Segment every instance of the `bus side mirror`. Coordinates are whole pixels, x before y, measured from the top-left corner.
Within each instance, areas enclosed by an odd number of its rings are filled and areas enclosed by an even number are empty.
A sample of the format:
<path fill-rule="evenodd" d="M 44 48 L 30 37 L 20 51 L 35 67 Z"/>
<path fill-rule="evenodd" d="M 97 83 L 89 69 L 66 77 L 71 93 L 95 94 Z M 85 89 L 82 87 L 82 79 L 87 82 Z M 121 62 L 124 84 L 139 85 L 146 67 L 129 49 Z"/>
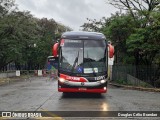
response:
<path fill-rule="evenodd" d="M 114 47 L 110 44 L 108 44 L 109 52 L 109 58 L 113 58 L 114 54 Z"/>
<path fill-rule="evenodd" d="M 58 49 L 59 43 L 55 43 L 53 46 L 52 50 L 52 54 L 54 57 L 58 57 Z"/>
<path fill-rule="evenodd" d="M 57 69 L 58 69 L 58 64 L 59 58 L 57 57 L 52 56 L 48 56 L 48 61 L 51 65 Z"/>

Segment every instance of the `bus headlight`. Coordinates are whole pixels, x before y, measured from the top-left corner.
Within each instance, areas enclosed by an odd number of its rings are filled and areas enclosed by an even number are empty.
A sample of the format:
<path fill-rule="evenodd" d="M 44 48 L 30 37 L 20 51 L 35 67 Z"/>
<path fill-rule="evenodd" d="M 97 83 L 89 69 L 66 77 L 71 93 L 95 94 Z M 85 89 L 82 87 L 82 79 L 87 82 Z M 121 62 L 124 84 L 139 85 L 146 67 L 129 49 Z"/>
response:
<path fill-rule="evenodd" d="M 59 78 L 59 81 L 62 83 L 66 82 L 65 81 L 65 79 L 63 78 Z"/>
<path fill-rule="evenodd" d="M 102 84 L 106 82 L 106 80 L 101 80 L 100 83 Z"/>

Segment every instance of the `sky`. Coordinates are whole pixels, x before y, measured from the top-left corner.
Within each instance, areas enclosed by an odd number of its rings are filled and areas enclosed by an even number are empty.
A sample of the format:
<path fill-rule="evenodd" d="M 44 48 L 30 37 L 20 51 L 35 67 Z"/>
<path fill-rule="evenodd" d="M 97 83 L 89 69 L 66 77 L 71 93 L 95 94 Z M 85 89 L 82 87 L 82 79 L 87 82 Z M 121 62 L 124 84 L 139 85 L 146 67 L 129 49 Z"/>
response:
<path fill-rule="evenodd" d="M 87 20 L 86 18 L 99 20 L 103 17 L 110 17 L 112 12 L 113 15 L 118 10 L 109 4 L 108 5 L 107 0 L 16 0 L 16 4 L 18 4 L 18 7 L 20 11 L 22 11 L 26 10 L 31 11 L 31 15 L 32 13 L 35 17 L 42 18 L 44 17 L 49 19 L 53 18 L 56 21 L 63 24 L 64 25 L 68 26 L 74 30 L 77 31 L 81 29 L 83 29 L 79 27 L 84 24 Z"/>

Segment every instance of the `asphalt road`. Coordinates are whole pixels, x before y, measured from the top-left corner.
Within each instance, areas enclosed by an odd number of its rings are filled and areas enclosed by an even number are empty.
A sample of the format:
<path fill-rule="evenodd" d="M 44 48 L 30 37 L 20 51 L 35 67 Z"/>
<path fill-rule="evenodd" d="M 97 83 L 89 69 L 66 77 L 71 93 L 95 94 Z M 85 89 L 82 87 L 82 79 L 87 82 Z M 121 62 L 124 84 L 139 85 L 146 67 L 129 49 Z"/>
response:
<path fill-rule="evenodd" d="M 7 85 L 0 86 L 0 111 L 160 111 L 160 93 L 149 92 L 145 91 L 129 90 L 121 88 L 119 88 L 111 86 L 108 87 L 108 93 L 102 94 L 103 95 L 91 94 L 82 94 L 78 93 L 70 94 L 64 94 L 57 91 L 57 81 L 55 80 L 49 80 L 48 78 L 40 77 L 38 78 L 31 78 L 31 83 L 29 80 L 25 81 L 24 80 Z"/>

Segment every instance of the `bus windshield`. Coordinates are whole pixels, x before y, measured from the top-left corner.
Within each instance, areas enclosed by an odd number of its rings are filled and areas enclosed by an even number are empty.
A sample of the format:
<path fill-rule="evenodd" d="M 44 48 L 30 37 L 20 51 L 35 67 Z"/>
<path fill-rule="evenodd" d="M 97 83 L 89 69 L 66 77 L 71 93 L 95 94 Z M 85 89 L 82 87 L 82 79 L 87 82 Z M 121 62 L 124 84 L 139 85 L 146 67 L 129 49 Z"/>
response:
<path fill-rule="evenodd" d="M 63 44 L 61 44 L 60 51 L 60 70 L 67 72 L 73 73 L 86 74 L 90 74 L 90 73 L 94 74 L 99 73 L 106 72 L 106 44 L 105 40 L 74 40 L 64 39 L 63 42 Z"/>

